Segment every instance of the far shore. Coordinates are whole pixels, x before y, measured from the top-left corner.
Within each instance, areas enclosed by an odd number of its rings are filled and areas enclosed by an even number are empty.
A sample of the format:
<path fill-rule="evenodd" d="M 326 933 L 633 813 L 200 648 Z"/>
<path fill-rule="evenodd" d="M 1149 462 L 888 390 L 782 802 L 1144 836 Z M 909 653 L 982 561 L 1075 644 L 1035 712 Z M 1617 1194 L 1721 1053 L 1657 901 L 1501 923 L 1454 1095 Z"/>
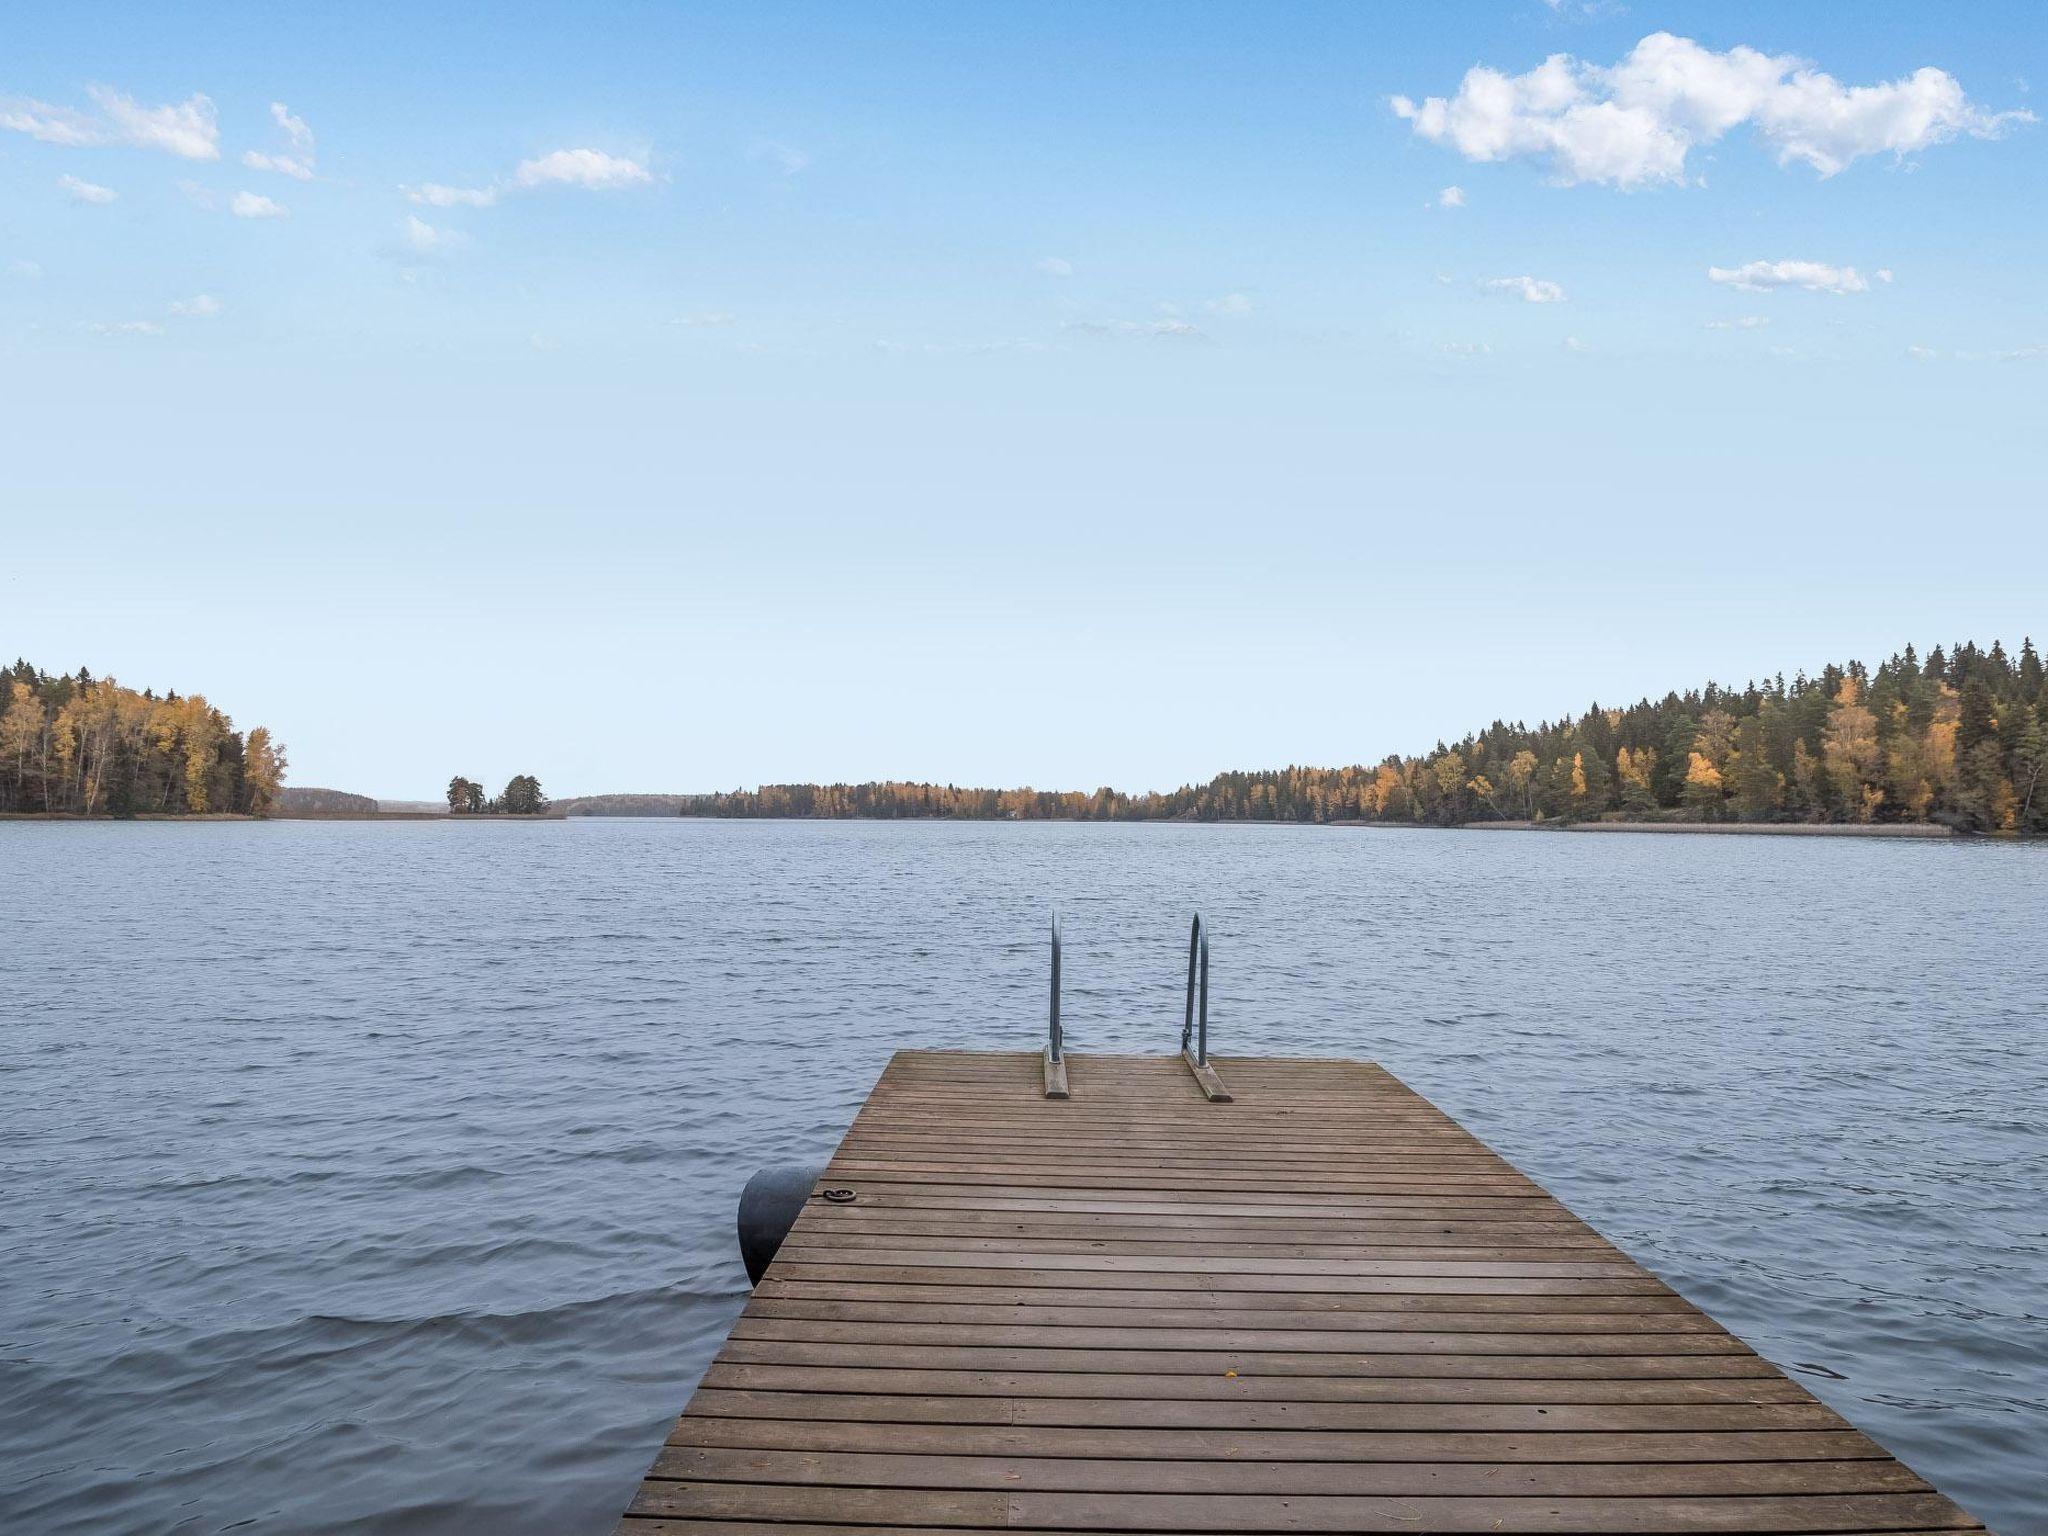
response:
<path fill-rule="evenodd" d="M 2040 842 L 2041 838 L 2010 833 L 1969 834 L 1934 824 L 1836 824 L 1639 821 L 1489 820 L 1447 826 L 1350 818 L 1321 822 L 1244 819 L 1201 821 L 1136 819 L 1113 824 L 1137 826 L 1252 826 L 1298 828 L 1323 827 L 1427 832 L 1448 831 L 1697 834 L 1751 836 Z M 242 822 L 517 823 L 560 823 L 568 821 L 671 820 L 741 824 L 748 822 L 944 822 L 1003 823 L 1016 818 L 886 817 L 707 817 L 576 815 L 558 810 L 526 815 L 396 810 L 391 811 L 275 812 L 262 816 L 240 813 L 89 815 L 72 812 L 0 812 L 0 821 L 76 822 Z M 1025 818 L 1030 822 L 1089 824 L 1086 818 Z"/>
<path fill-rule="evenodd" d="M 345 811 L 325 812 L 283 811 L 271 814 L 267 819 L 282 821 L 442 821 L 456 819 L 445 812 L 409 811 Z"/>
<path fill-rule="evenodd" d="M 1608 833 L 1644 833 L 1893 838 L 1914 839 L 1953 839 L 1960 835 L 1949 827 L 1916 823 L 1876 824 L 1687 822 L 1637 821 L 1548 822 L 1521 821 L 1484 821 L 1463 823 L 1460 830 L 1554 831 Z"/>
<path fill-rule="evenodd" d="M 527 814 L 461 813 L 404 810 L 400 811 L 336 811 L 332 812 L 288 811 L 271 812 L 266 819 L 278 821 L 364 821 L 373 822 L 396 821 L 457 822 L 547 822 L 569 820 L 568 813 L 551 811 Z"/>
<path fill-rule="evenodd" d="M 0 813 L 0 821 L 98 822 L 121 820 L 163 822 L 251 822 L 267 819 L 248 813 L 220 813 L 214 812 L 190 814 L 159 813 L 136 813 L 124 816 L 115 816 L 104 813 L 9 811 Z"/>
<path fill-rule="evenodd" d="M 261 816 L 247 813 L 203 813 L 191 814 L 147 813 L 119 816 L 106 813 L 48 812 L 0 812 L 0 821 L 97 822 L 135 821 L 189 823 L 214 822 L 430 822 L 497 823 L 560 822 L 570 819 L 565 812 L 547 812 L 532 814 L 454 814 L 443 812 L 412 811 L 364 812 L 341 811 L 332 813 L 276 812 Z"/>

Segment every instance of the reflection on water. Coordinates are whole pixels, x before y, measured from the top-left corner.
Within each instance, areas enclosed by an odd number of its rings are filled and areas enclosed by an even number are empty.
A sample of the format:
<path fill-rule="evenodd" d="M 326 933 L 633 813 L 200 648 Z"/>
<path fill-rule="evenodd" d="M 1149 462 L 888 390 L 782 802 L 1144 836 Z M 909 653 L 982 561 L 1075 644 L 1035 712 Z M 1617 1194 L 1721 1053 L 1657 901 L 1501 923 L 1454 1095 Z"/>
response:
<path fill-rule="evenodd" d="M 0 1528 L 45 1531 L 607 1531 L 744 1296 L 731 1222 L 736 1191 L 759 1162 L 826 1154 L 895 1046 L 1031 1046 L 1043 1024 L 1046 915 L 1063 910 L 1069 1049 L 1168 1050 L 1177 1039 L 1187 912 L 1212 920 L 1215 1049 L 1374 1056 L 1463 1120 L 1627 1249 L 2009 1536 L 2043 1531 L 2048 1055 L 2042 1014 L 2048 849 L 1989 845 L 1243 827 L 579 822 L 547 824 L 0 825 Z"/>

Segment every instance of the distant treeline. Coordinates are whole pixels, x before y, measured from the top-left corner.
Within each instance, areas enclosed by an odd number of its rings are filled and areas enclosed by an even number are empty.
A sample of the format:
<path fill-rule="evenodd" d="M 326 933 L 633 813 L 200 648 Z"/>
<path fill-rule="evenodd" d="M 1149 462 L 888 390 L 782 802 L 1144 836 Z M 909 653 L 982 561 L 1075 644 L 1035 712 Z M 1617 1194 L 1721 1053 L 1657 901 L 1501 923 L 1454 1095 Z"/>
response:
<path fill-rule="evenodd" d="M 669 793 L 616 793 L 558 799 L 551 802 L 551 808 L 572 817 L 651 817 L 676 815 L 684 804 L 698 797 Z"/>
<path fill-rule="evenodd" d="M 1207 783 L 1156 794 L 983 789 L 919 783 L 791 784 L 685 798 L 680 815 L 768 817 L 1378 822 L 1450 826 L 1479 820 L 1640 819 L 1814 823 L 1938 823 L 1971 830 L 2048 832 L 2048 695 L 2041 658 L 2028 640 L 2017 655 L 1964 643 L 1920 658 L 1911 646 L 1872 670 L 1856 662 L 1732 689 L 1716 685 L 1537 725 L 1499 723 L 1418 757 L 1390 757 L 1378 765 L 1224 773 Z"/>
<path fill-rule="evenodd" d="M 371 797 L 335 789 L 309 786 L 281 788 L 276 797 L 274 807 L 279 813 L 300 816 L 342 815 L 361 816 L 379 814 L 379 802 Z"/>
<path fill-rule="evenodd" d="M 0 811 L 90 815 L 266 813 L 279 790 L 286 763 L 284 751 L 263 726 L 239 733 L 229 718 L 198 694 L 139 692 L 87 673 L 51 676 L 20 660 L 0 674 Z"/>

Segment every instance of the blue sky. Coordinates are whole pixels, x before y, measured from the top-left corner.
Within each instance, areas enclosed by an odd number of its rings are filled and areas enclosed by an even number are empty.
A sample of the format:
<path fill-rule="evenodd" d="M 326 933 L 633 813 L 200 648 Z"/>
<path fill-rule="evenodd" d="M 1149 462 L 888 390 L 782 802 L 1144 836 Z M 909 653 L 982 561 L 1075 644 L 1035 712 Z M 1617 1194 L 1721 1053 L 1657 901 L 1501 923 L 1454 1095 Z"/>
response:
<path fill-rule="evenodd" d="M 85 664 L 138 686 L 194 688 L 288 741 L 294 779 L 396 797 L 531 770 L 556 794 L 885 776 L 1050 786 L 1162 787 L 1231 767 L 1372 760 L 1484 724 L 1952 638 L 2042 629 L 2044 126 L 2031 120 L 2048 27 L 2034 7 L 1503 4 L 1451 6 L 749 6 L 12 7 L 0 41 L 0 643 L 54 669 Z"/>

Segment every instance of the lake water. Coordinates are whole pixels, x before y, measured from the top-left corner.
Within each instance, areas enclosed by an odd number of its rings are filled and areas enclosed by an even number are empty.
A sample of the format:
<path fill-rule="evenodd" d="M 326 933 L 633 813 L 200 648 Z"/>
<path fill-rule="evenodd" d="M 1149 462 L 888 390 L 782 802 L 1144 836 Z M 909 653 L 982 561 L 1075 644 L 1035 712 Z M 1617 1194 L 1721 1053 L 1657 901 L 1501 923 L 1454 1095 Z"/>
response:
<path fill-rule="evenodd" d="M 30 1532 L 608 1532 L 745 1295 L 731 1221 L 737 1190 L 760 1162 L 826 1155 L 896 1046 L 1034 1047 L 1042 1035 L 1048 910 L 1065 915 L 1069 1048 L 1167 1051 L 1177 1042 L 1187 914 L 1199 905 L 1212 921 L 1215 1050 L 1373 1056 L 1494 1144 L 1630 1252 L 2008 1536 L 2048 1532 L 2048 847 L 1823 840 L 1236 827 L 572 821 L 546 824 L 0 824 L 0 1530 Z"/>

